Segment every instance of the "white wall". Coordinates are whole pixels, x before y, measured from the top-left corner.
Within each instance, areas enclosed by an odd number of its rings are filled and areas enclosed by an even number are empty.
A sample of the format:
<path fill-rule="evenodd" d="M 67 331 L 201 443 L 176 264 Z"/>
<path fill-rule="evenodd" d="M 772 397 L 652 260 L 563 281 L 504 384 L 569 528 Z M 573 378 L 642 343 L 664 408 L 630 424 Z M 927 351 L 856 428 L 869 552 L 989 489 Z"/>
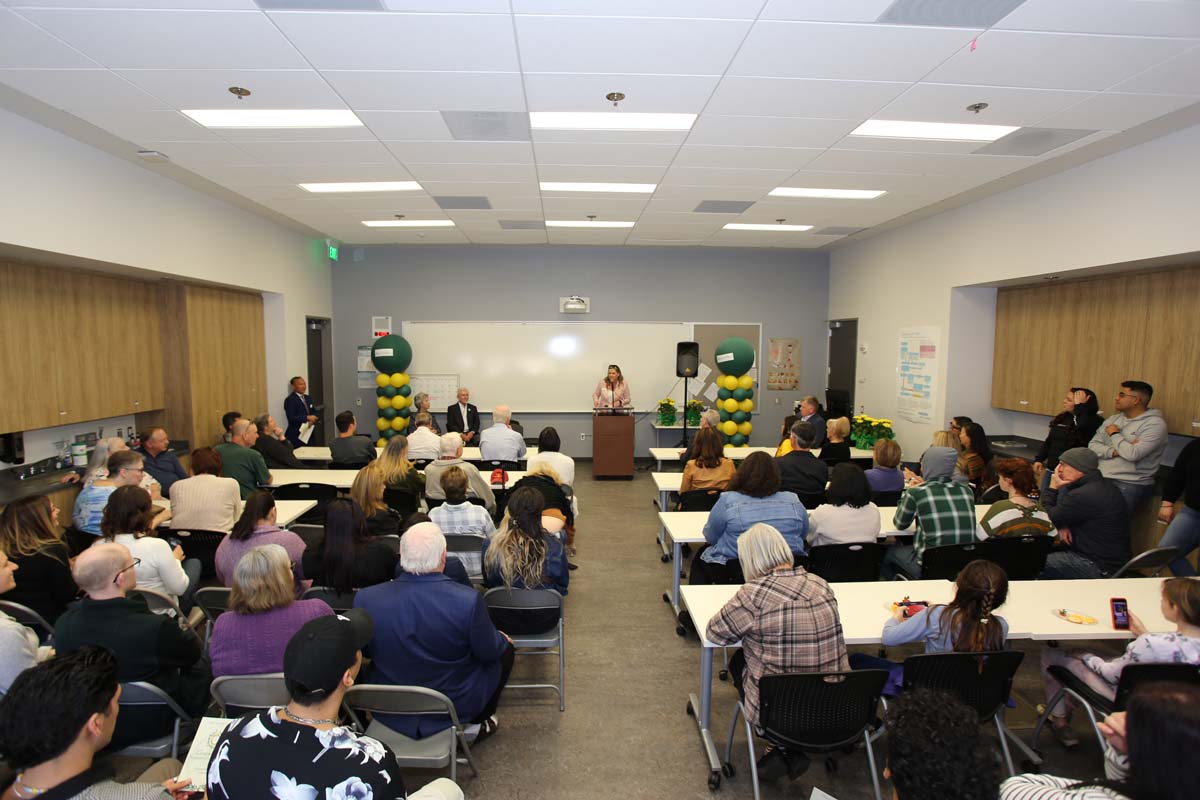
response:
<path fill-rule="evenodd" d="M 869 353 L 859 356 L 859 402 L 876 416 L 896 416 L 896 360 L 899 328 L 908 325 L 940 326 L 944 358 L 934 420 L 943 423 L 951 414 L 967 414 L 982 422 L 990 433 L 1009 433 L 1043 439 L 1047 417 L 989 408 L 994 320 L 994 289 L 955 287 L 1200 251 L 1196 188 L 1200 183 L 1200 126 L 1193 127 L 854 244 L 832 251 L 830 275 L 830 318 L 859 317 L 859 342 L 869 344 Z M 907 456 L 915 456 L 927 443 L 933 428 L 897 419 L 897 435 Z M 1112 409 L 1106 400 L 1115 387 L 1097 387 L 1104 408 Z M 1168 462 L 1187 439 L 1174 436 Z M 1029 342 L 1030 347 L 1053 347 L 1053 343 Z"/>
<path fill-rule="evenodd" d="M 331 312 L 330 271 L 322 243 L 189 188 L 6 111 L 0 112 L 0 242 L 137 268 L 162 275 L 274 293 L 266 298 L 268 396 L 272 412 L 281 413 L 289 375 L 306 372 L 305 315 L 329 316 Z"/>

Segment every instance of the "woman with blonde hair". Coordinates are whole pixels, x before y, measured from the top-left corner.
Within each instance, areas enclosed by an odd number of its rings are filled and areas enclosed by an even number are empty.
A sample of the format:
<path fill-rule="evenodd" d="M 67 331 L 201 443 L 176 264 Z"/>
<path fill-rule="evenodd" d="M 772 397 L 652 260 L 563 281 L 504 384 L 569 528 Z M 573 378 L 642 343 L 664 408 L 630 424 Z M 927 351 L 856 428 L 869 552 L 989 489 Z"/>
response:
<path fill-rule="evenodd" d="M 383 484 L 386 488 L 406 489 L 418 495 L 424 491 L 425 479 L 407 457 L 408 442 L 406 436 L 399 434 L 389 439 L 381 454 L 371 466 L 379 468 Z"/>
<path fill-rule="evenodd" d="M 0 512 L 0 550 L 7 554 L 8 560 L 21 570 L 21 579 L 18 585 L 7 593 L 4 599 L 30 607 L 52 625 L 79 593 L 70 570 L 69 551 L 59 534 L 59 511 L 47 495 L 40 495 L 14 500 Z"/>
<path fill-rule="evenodd" d="M 234 569 L 227 613 L 220 615 L 214 624 L 210 645 L 213 676 L 272 673 L 282 671 L 283 653 L 290 638 L 310 619 L 334 614 L 332 610 L 322 599 L 296 600 L 290 559 L 286 550 L 277 543 L 252 547 L 238 561 Z"/>
<path fill-rule="evenodd" d="M 820 457 L 828 466 L 832 467 L 851 460 L 850 446 L 846 439 L 849 435 L 851 427 L 849 419 L 845 417 L 829 419 L 826 424 L 827 436 L 820 452 Z"/>
<path fill-rule="evenodd" d="M 383 499 L 385 486 L 382 470 L 378 466 L 378 460 L 359 470 L 351 486 L 350 495 L 353 501 L 361 508 L 365 521 L 367 534 L 372 537 L 398 534 L 401 520 L 399 514 L 388 507 Z"/>
<path fill-rule="evenodd" d="M 530 465 L 530 470 L 523 478 L 514 484 L 513 491 L 526 487 L 534 489 L 542 496 L 544 507 L 542 515 L 559 520 L 561 524 L 556 524 L 552 526 L 556 531 L 565 528 L 567 532 L 567 552 L 574 553 L 574 512 L 569 498 L 555 469 L 547 461 Z"/>
<path fill-rule="evenodd" d="M 526 486 L 514 490 L 507 504 L 506 513 L 497 533 L 483 544 L 483 561 L 484 585 L 490 588 L 500 586 L 508 588 L 553 589 L 564 595 L 568 592 L 569 572 L 565 548 L 556 537 L 545 532 L 542 521 L 544 503 L 542 495 L 534 488 Z"/>

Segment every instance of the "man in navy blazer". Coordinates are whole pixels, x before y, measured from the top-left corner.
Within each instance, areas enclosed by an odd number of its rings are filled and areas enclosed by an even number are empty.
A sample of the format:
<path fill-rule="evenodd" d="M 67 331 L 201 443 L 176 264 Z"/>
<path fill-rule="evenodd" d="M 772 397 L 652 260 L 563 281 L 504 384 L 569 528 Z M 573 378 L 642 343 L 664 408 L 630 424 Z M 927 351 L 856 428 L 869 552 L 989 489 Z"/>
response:
<path fill-rule="evenodd" d="M 441 692 L 453 701 L 460 722 L 482 725 L 481 734 L 496 729 L 495 710 L 513 665 L 514 653 L 510 637 L 498 631 L 489 618 L 483 596 L 473 588 L 458 583 L 442 573 L 446 562 L 446 539 L 435 523 L 420 523 L 407 530 L 401 540 L 400 561 L 404 572 L 390 582 L 358 590 L 353 605 L 368 612 L 374 623 L 374 635 L 365 652 L 373 659 L 365 681 L 369 683 L 422 686 Z M 435 715 L 375 715 L 385 724 L 409 738 L 424 738 L 450 726 L 449 717 Z"/>
<path fill-rule="evenodd" d="M 292 378 L 290 383 L 292 392 L 285 400 L 284 405 L 285 412 L 288 423 L 285 438 L 295 447 L 305 446 L 299 437 L 300 428 L 306 422 L 315 424 L 318 418 L 313 411 L 311 398 L 307 394 L 307 382 L 301 375 Z"/>
<path fill-rule="evenodd" d="M 477 407 L 468 402 L 470 394 L 469 389 L 461 386 L 457 391 L 457 402 L 447 407 L 447 432 L 457 432 L 462 434 L 464 443 L 470 446 L 477 446 L 481 427 L 480 419 Z"/>

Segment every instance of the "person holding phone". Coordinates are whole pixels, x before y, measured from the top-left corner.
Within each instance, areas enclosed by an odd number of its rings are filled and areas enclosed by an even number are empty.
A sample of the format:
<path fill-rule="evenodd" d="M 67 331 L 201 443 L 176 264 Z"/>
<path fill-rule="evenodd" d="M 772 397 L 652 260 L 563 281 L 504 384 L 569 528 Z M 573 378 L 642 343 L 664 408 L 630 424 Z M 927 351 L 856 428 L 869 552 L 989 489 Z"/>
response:
<path fill-rule="evenodd" d="M 1043 650 L 1041 661 L 1046 695 L 1049 703 L 1062 686 L 1045 672 L 1048 667 L 1054 665 L 1064 666 L 1096 692 L 1110 699 L 1114 697 L 1121 673 L 1126 665 L 1133 663 L 1186 663 L 1200 665 L 1200 581 L 1189 578 L 1172 578 L 1163 582 L 1160 609 L 1164 618 L 1176 625 L 1175 631 L 1163 633 L 1149 633 L 1140 619 L 1127 609 L 1129 629 L 1136 637 L 1121 656 L 1108 660 L 1094 653 L 1080 650 L 1064 650 L 1050 646 Z M 1068 748 L 1078 746 L 1078 740 L 1070 726 L 1070 699 L 1065 697 L 1051 712 L 1052 729 L 1060 744 Z M 1114 622 L 1117 615 L 1114 608 Z"/>

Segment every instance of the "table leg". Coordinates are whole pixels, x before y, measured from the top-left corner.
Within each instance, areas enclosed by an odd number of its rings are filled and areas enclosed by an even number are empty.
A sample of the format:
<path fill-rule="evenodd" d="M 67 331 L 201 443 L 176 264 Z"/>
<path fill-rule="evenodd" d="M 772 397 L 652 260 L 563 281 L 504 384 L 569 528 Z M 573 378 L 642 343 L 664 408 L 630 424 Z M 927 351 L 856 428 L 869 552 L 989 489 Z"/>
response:
<path fill-rule="evenodd" d="M 672 570 L 673 574 L 672 597 L 672 606 L 677 616 L 681 612 L 680 595 L 681 576 L 682 566 L 682 545 L 677 540 L 673 542 L 673 561 Z"/>
<path fill-rule="evenodd" d="M 660 528 L 657 540 L 662 551 L 664 561 L 670 557 L 670 551 L 667 546 L 666 537 L 665 525 L 660 522 Z M 669 491 L 661 491 L 659 497 L 659 505 L 660 511 L 666 511 L 666 507 L 669 500 Z"/>
<path fill-rule="evenodd" d="M 721 765 L 710 729 L 711 696 L 712 684 L 712 648 L 701 646 L 701 682 L 699 699 L 695 694 L 689 695 L 689 712 L 694 714 L 710 771 L 710 787 L 715 788 L 720 784 Z"/>

